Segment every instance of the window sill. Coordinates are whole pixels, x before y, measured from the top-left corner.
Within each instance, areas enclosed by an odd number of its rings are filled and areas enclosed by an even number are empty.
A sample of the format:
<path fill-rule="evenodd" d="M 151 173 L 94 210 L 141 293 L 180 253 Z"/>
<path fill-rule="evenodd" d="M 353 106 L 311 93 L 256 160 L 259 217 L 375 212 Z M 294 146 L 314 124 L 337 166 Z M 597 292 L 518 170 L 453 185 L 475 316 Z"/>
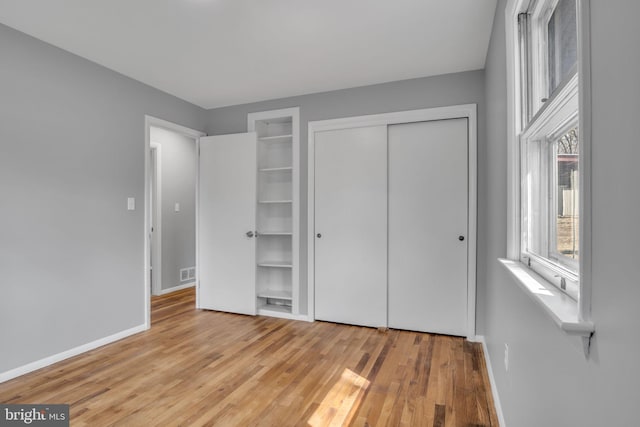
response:
<path fill-rule="evenodd" d="M 581 336 L 589 336 L 594 332 L 595 328 L 593 322 L 589 321 L 580 320 L 579 313 L 578 303 L 549 283 L 540 276 L 523 265 L 519 262 L 506 259 L 497 259 L 502 265 L 512 276 L 514 280 L 524 292 L 532 298 L 537 304 L 541 306 L 557 325 L 561 329 L 567 334 Z"/>

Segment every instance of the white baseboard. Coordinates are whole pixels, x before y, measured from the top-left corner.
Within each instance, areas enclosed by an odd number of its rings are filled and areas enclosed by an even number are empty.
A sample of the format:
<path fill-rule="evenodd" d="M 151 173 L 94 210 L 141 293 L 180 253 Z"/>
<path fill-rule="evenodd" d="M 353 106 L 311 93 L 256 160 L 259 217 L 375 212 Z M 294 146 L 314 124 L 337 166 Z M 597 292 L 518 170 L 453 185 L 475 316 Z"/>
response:
<path fill-rule="evenodd" d="M 117 333 L 82 345 L 62 352 L 36 361 L 11 370 L 0 373 L 0 383 L 2 383 L 23 375 L 53 364 L 94 349 L 114 342 L 143 331 L 148 328 L 143 324 Z"/>
<path fill-rule="evenodd" d="M 192 282 L 172 287 L 166 289 L 162 289 L 159 294 L 159 295 L 163 295 L 174 292 L 192 287 L 194 287 L 196 283 L 195 282 Z"/>
<path fill-rule="evenodd" d="M 496 384 L 493 372 L 489 354 L 486 343 L 485 337 L 481 335 L 477 335 L 468 341 L 478 342 L 482 344 L 485 361 L 487 368 L 490 384 L 494 402 L 497 415 L 500 427 L 506 427 L 506 425 L 500 401 Z"/>

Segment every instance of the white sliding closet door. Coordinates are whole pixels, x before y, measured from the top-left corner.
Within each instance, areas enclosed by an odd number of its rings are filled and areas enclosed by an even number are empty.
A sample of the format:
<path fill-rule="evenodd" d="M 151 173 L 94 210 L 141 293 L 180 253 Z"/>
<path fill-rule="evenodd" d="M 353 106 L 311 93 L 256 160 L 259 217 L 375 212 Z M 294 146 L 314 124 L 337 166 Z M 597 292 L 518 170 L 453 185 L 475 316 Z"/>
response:
<path fill-rule="evenodd" d="M 468 120 L 464 118 L 393 125 L 389 126 L 389 285 L 388 315 L 390 327 L 395 328 L 463 336 L 467 333 L 467 241 L 468 213 Z"/>
<path fill-rule="evenodd" d="M 321 320 L 375 327 L 386 326 L 387 294 L 387 126 L 376 126 L 319 132 L 315 134 L 315 318 Z"/>
<path fill-rule="evenodd" d="M 255 226 L 256 218 L 256 133 L 248 133 L 206 137 L 200 139 L 198 214 L 199 276 L 199 308 L 218 310 L 252 315 L 256 314 L 255 282 L 256 272 Z"/>

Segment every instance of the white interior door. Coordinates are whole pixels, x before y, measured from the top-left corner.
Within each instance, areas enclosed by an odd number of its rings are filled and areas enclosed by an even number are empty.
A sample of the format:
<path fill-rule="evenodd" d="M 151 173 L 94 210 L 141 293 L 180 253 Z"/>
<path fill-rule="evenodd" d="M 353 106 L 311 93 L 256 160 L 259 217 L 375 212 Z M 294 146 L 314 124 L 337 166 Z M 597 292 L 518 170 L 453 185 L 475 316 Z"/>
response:
<path fill-rule="evenodd" d="M 468 213 L 468 124 L 465 118 L 392 125 L 388 128 L 389 138 L 389 296 L 388 304 L 389 326 L 394 328 L 466 336 L 467 314 L 467 241 Z"/>
<path fill-rule="evenodd" d="M 199 300 L 200 308 L 255 315 L 256 311 L 255 282 L 256 268 L 255 260 L 256 182 L 256 133 L 249 133 L 206 137 L 200 138 L 198 209 L 199 281 Z"/>
<path fill-rule="evenodd" d="M 386 125 L 319 132 L 315 135 L 315 319 L 375 327 L 386 326 L 387 260 L 387 134 Z"/>

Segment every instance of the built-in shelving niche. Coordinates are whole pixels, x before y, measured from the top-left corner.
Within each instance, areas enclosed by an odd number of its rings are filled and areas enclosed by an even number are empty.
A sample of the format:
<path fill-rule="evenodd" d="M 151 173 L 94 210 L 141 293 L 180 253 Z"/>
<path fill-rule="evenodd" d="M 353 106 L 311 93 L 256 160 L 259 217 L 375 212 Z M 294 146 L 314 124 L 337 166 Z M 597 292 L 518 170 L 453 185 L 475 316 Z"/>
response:
<path fill-rule="evenodd" d="M 298 152 L 299 140 L 299 114 L 297 108 L 248 114 L 248 130 L 257 132 L 257 169 L 257 230 L 256 301 L 259 314 L 293 318 L 306 317 L 306 303 L 300 304 L 301 296 L 306 300 L 306 294 L 302 296 L 299 289 L 298 249 L 298 196 L 297 191 L 299 179 L 298 165 L 295 158 Z"/>

